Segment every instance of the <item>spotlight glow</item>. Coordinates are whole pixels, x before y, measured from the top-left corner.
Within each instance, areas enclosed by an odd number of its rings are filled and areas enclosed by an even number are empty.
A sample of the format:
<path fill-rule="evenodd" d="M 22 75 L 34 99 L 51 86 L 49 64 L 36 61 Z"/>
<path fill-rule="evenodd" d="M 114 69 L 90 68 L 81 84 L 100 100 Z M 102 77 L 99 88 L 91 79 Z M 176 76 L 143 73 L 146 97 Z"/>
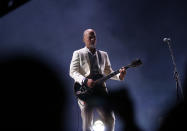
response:
<path fill-rule="evenodd" d="M 98 120 L 94 122 L 93 126 L 93 130 L 96 131 L 104 131 L 104 125 L 102 121 Z"/>

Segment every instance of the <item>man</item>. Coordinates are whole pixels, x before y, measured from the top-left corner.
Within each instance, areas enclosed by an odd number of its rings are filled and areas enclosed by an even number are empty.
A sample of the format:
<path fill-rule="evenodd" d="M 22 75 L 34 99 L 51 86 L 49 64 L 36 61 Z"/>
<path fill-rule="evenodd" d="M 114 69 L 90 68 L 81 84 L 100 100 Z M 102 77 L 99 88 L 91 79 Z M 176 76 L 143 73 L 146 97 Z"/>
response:
<path fill-rule="evenodd" d="M 74 51 L 70 66 L 70 76 L 77 82 L 81 85 L 86 84 L 88 88 L 93 88 L 95 84 L 94 80 L 86 78 L 89 74 L 96 74 L 101 73 L 99 74 L 107 75 L 113 72 L 108 55 L 106 52 L 102 51 L 96 49 L 96 34 L 94 30 L 92 29 L 86 29 L 84 32 L 83 36 L 83 40 L 85 44 L 85 47 L 81 49 Z M 81 115 L 83 123 L 83 131 L 90 131 L 93 119 L 93 109 L 88 107 L 89 103 L 86 102 L 79 99 L 78 98 L 78 103 L 81 110 Z M 104 108 L 100 107 L 101 108 L 97 108 L 97 111 L 105 125 L 107 131 L 113 131 L 114 129 L 114 122 L 115 120 L 113 112 Z M 121 68 L 123 69 L 120 69 L 120 73 L 110 79 L 119 80 L 123 80 L 125 76 L 126 73 L 125 68 Z"/>

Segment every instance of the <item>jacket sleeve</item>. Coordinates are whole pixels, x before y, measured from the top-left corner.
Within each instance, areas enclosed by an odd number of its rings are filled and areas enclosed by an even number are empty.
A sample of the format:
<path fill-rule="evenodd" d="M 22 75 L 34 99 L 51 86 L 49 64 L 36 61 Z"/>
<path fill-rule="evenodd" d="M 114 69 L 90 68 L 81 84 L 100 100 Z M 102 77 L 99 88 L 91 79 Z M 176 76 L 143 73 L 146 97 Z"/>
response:
<path fill-rule="evenodd" d="M 105 58 L 106 60 L 104 72 L 106 76 L 107 75 L 113 72 L 114 72 L 111 67 L 110 61 L 107 53 L 106 54 Z M 120 80 L 119 77 L 120 74 L 118 74 L 112 77 L 111 78 L 111 79 L 116 80 Z"/>
<path fill-rule="evenodd" d="M 78 51 L 74 51 L 70 65 L 70 69 L 69 74 L 74 80 L 82 85 L 83 80 L 85 80 L 85 77 L 82 75 L 81 75 L 79 71 L 80 71 L 80 60 Z"/>

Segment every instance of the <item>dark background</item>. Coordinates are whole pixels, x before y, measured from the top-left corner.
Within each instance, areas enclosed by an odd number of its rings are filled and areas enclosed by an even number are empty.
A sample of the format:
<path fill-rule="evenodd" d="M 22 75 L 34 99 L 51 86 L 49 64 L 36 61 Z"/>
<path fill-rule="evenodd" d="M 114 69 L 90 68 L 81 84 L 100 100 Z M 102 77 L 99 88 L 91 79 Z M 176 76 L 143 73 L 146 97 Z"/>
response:
<path fill-rule="evenodd" d="M 127 89 L 132 97 L 134 103 L 135 111 L 136 121 L 141 128 L 146 131 L 153 131 L 157 129 L 163 117 L 163 112 L 176 103 L 176 91 L 175 82 L 173 78 L 173 66 L 167 45 L 162 41 L 164 37 L 170 37 L 172 41 L 172 45 L 178 70 L 182 84 L 184 79 L 184 70 L 186 62 L 186 43 L 187 3 L 185 0 L 115 0 L 96 0 L 92 1 L 84 0 L 75 1 L 71 0 L 32 0 L 0 18 L 0 54 L 2 59 L 18 53 L 31 54 L 38 57 L 46 62 L 56 69 L 60 75 L 60 79 L 65 81 L 68 86 L 65 86 L 68 95 L 66 117 L 68 131 L 80 130 L 81 126 L 80 111 L 78 107 L 77 102 L 73 94 L 73 81 L 69 76 L 69 66 L 72 56 L 73 51 L 83 47 L 82 36 L 83 31 L 88 28 L 94 28 L 97 34 L 97 48 L 108 52 L 113 69 L 115 70 L 137 58 L 141 58 L 143 65 L 137 69 L 128 69 L 125 81 L 121 82 L 110 80 L 107 83 L 109 90 L 118 90 L 122 85 L 127 85 Z M 121 123 L 117 117 L 116 124 L 116 130 L 121 130 Z"/>

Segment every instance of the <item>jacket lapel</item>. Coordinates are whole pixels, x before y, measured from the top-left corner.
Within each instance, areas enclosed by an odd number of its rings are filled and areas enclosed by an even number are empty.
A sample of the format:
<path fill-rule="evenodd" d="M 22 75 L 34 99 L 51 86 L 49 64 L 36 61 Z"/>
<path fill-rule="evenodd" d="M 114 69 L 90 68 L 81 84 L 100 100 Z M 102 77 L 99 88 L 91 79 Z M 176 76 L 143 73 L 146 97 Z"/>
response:
<path fill-rule="evenodd" d="M 90 62 L 89 57 L 87 52 L 86 51 L 85 56 L 89 67 L 90 69 Z"/>
<path fill-rule="evenodd" d="M 97 50 L 96 52 L 97 61 L 99 69 L 100 69 L 101 64 L 100 66 L 101 62 L 100 60 L 101 60 L 100 56 L 101 57 L 98 52 Z"/>
<path fill-rule="evenodd" d="M 101 67 L 103 64 L 101 53 L 98 49 L 96 52 L 96 55 L 99 69 L 99 71 L 102 75 Z"/>
<path fill-rule="evenodd" d="M 87 50 L 86 51 L 86 46 L 84 49 L 84 56 L 87 62 L 88 66 L 88 70 L 90 71 L 90 62 Z"/>

